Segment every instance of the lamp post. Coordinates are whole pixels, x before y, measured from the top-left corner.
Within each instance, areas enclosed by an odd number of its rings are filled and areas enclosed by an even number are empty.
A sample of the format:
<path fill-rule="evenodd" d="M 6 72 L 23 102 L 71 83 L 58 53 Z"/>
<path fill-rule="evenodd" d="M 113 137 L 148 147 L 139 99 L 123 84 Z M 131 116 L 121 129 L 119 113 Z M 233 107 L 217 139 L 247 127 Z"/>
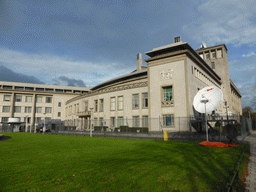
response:
<path fill-rule="evenodd" d="M 28 115 L 24 118 L 26 118 L 26 127 L 25 132 L 27 132 L 27 119 Z"/>
<path fill-rule="evenodd" d="M 90 130 L 90 137 L 92 137 L 92 116 L 93 110 L 92 112 L 93 108 L 89 108 L 91 112 L 91 117 Z"/>
<path fill-rule="evenodd" d="M 227 121 L 229 125 L 229 121 L 227 108 L 229 108 L 229 106 L 227 106 L 227 101 L 224 102 L 225 106 L 224 108 L 226 108 Z"/>
<path fill-rule="evenodd" d="M 44 134 L 46 129 L 45 124 L 45 119 L 46 117 L 44 115 L 44 121 L 43 134 Z M 46 112 L 43 114 L 46 115 Z"/>
<path fill-rule="evenodd" d="M 201 102 L 205 104 L 205 119 L 206 127 L 205 125 L 206 129 L 206 136 L 208 142 L 208 134 L 207 121 L 206 107 L 206 104 L 209 100 L 207 98 L 203 97 L 201 100 Z"/>

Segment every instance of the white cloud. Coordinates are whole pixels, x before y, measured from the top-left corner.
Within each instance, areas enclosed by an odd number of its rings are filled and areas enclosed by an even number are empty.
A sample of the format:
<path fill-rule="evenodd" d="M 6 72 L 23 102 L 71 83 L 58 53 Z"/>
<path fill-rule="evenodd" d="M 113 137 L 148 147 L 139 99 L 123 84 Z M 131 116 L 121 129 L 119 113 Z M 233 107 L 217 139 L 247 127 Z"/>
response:
<path fill-rule="evenodd" d="M 256 54 L 252 51 L 253 52 L 251 52 L 247 54 L 243 54 L 242 57 L 250 57 Z"/>
<path fill-rule="evenodd" d="M 125 74 L 130 71 L 134 70 L 135 66 L 130 68 L 121 68 L 118 63 L 111 63 L 107 61 L 103 63 L 96 63 L 85 61 L 76 61 L 72 58 L 65 56 L 60 56 L 49 54 L 39 54 L 27 53 L 6 49 L 0 47 L 0 65 L 2 65 L 13 70 L 14 72 L 28 75 L 32 75 L 48 84 L 53 84 L 52 79 L 56 78 L 60 76 L 65 76 L 69 78 L 76 79 L 80 79 L 84 81 L 88 85 L 96 85 L 100 83 L 115 77 Z"/>
<path fill-rule="evenodd" d="M 191 36 L 190 37 L 198 42 L 204 41 L 210 45 L 214 45 L 222 43 L 231 43 L 238 46 L 242 44 L 256 45 L 256 25 L 254 21 L 256 13 L 256 3 L 252 1 L 246 1 L 242 2 L 238 0 L 230 0 L 224 1 L 214 0 L 210 0 L 206 2 L 201 4 L 198 8 L 200 15 L 197 20 L 196 20 L 191 23 L 184 26 L 183 27 L 184 32 Z"/>

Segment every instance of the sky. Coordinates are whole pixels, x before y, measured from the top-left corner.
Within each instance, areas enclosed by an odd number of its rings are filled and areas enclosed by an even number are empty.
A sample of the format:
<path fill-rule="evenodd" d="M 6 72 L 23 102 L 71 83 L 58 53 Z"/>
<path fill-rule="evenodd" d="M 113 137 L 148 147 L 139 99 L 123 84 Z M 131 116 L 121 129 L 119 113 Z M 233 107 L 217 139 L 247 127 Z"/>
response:
<path fill-rule="evenodd" d="M 256 0 L 241 0 L 182 0 L 178 1 L 162 0 L 58 0 L 0 0 L 0 81 L 8 81 L 70 86 L 91 87 L 108 80 L 131 72 L 136 69 L 136 58 L 138 53 L 142 53 L 143 60 L 149 57 L 144 53 L 157 47 L 172 44 L 175 36 L 181 36 L 183 42 L 187 42 L 193 49 L 199 49 L 203 40 L 208 47 L 220 44 L 226 44 L 228 51 L 229 71 L 231 79 L 242 94 L 242 107 L 251 106 L 256 110 L 256 106 L 252 106 L 252 100 L 256 93 L 255 89 L 256 79 Z M 144 60 L 142 65 L 147 66 Z"/>

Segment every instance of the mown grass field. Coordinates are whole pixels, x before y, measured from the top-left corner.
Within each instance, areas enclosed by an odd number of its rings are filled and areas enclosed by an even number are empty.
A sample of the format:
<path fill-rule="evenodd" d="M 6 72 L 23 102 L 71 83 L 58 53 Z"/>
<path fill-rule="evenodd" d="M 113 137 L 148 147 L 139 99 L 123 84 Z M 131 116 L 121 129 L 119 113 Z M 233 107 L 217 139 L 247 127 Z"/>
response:
<path fill-rule="evenodd" d="M 239 159 L 244 146 L 229 148 L 223 148 L 199 146 L 197 142 L 190 142 L 139 140 L 122 139 L 112 138 L 94 138 L 79 136 L 66 136 L 60 135 L 25 133 L 2 133 L 6 136 L 10 136 L 11 139 L 0 142 L 0 191 L 105 191 L 197 191 L 218 191 L 227 188 L 227 184 L 233 176 L 232 171 Z M 247 153 L 245 158 L 242 163 L 240 173 L 245 172 Z"/>

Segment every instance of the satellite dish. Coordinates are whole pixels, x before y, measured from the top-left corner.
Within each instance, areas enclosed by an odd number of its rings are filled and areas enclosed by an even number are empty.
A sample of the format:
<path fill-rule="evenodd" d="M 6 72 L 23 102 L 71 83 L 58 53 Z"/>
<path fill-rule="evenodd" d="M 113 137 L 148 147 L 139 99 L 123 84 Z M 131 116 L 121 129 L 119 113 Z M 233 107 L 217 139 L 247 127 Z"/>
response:
<path fill-rule="evenodd" d="M 212 86 L 207 86 L 200 90 L 195 96 L 193 101 L 193 105 L 196 111 L 197 111 L 200 113 L 207 113 L 212 111 L 216 109 L 222 101 L 223 97 L 223 93 L 222 92 L 218 87 Z"/>
<path fill-rule="evenodd" d="M 222 91 L 218 88 L 214 86 L 209 86 L 205 87 L 196 94 L 193 101 L 193 105 L 196 111 L 197 111 L 200 113 L 205 113 L 205 118 L 206 136 L 208 142 L 208 136 L 207 121 L 207 117 L 206 113 L 209 112 L 210 112 L 216 109 L 222 101 L 223 97 L 223 95 Z"/>

